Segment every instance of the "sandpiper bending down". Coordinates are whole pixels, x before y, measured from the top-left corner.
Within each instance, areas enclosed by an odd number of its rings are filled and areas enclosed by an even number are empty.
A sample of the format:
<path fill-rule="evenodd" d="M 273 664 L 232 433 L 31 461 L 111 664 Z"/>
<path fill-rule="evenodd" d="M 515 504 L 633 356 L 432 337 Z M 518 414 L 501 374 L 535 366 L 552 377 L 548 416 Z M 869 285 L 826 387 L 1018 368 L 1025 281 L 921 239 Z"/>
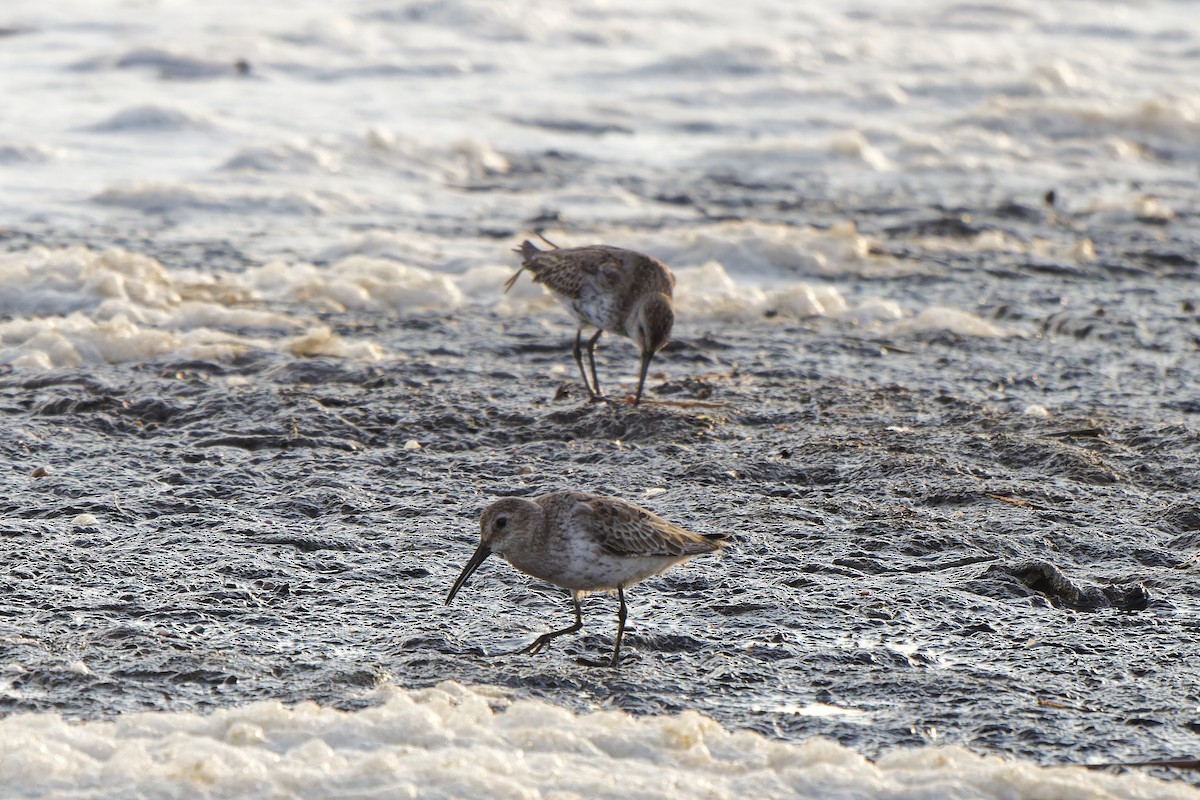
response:
<path fill-rule="evenodd" d="M 634 405 L 640 401 L 650 362 L 654 354 L 668 343 L 674 320 L 672 294 L 676 280 L 670 270 L 659 260 L 639 252 L 605 245 L 594 245 L 543 251 L 526 239 L 516 251 L 524 257 L 523 265 L 505 284 L 506 292 L 525 269 L 532 273 L 534 282 L 543 284 L 573 313 L 579 324 L 573 352 L 585 387 L 592 400 L 605 398 L 598 384 L 594 359 L 595 344 L 605 330 L 633 339 L 641 349 L 641 369 Z M 590 385 L 582 361 L 582 332 L 584 327 L 595 327 L 598 331 L 588 340 L 587 348 L 591 377 Z"/>
<path fill-rule="evenodd" d="M 543 634 L 521 652 L 536 654 L 555 637 L 578 631 L 582 626 L 581 597 L 588 592 L 617 590 L 619 600 L 618 623 L 615 644 L 608 666 L 617 665 L 627 612 L 623 589 L 696 555 L 718 551 L 726 544 L 727 534 L 698 534 L 677 526 L 643 508 L 623 500 L 576 491 L 558 491 L 529 499 L 506 498 L 489 505 L 481 516 L 481 542 L 455 582 L 446 600 L 447 606 L 474 571 L 492 552 L 499 555 L 521 571 L 572 591 L 575 619 L 573 626 Z M 583 661 L 588 665 L 601 666 L 601 662 Z"/>

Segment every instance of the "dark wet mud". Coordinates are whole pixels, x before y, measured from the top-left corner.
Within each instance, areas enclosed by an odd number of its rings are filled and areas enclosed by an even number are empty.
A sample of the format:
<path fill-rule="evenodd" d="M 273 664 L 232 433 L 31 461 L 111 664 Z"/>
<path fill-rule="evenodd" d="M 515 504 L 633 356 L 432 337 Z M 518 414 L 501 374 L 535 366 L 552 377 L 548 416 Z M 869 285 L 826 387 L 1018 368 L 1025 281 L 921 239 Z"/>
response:
<path fill-rule="evenodd" d="M 993 254 L 926 261 L 911 245 L 923 225 L 953 237 L 962 225 L 1047 225 L 997 204 L 970 217 L 935 206 L 867 223 L 913 270 L 890 284 L 893 296 L 937 297 L 1016 327 L 1021 335 L 991 340 L 942 334 L 874 334 L 836 319 L 729 326 L 683 321 L 652 367 L 651 398 L 715 405 L 591 405 L 549 370 L 570 363 L 571 326 L 467 311 L 443 319 L 329 318 L 338 334 L 374 339 L 399 357 L 378 365 L 259 352 L 232 363 L 166 362 L 44 373 L 9 370 L 0 376 L 0 451 L 5 466 L 0 531 L 0 709 L 96 718 L 139 709 L 202 709 L 266 698 L 358 707 L 381 680 L 418 687 L 446 679 L 506 686 L 577 709 L 613 706 L 644 714 L 695 708 L 730 726 L 795 740 L 824 734 L 872 756 L 896 747 L 949 742 L 1053 764 L 1195 756 L 1200 743 L 1200 579 L 1200 450 L 1195 257 L 1181 235 L 1135 219 L 1097 233 L 1098 265 L 1090 272 Z M 489 561 L 448 609 L 443 598 L 475 545 L 478 512 L 496 496 L 575 488 L 627 497 L 700 532 L 729 531 L 736 541 L 721 558 L 701 558 L 632 589 L 625 661 L 616 671 L 583 668 L 574 659 L 607 653 L 615 630 L 615 599 L 597 595 L 585 603 L 585 630 L 536 656 L 507 654 L 571 620 L 567 593 Z M 600 348 L 601 376 L 631 375 L 637 359 L 629 343 L 614 339 Z M 822 714 L 816 703 L 860 710 L 864 715 Z M 870 292 L 875 275 L 846 290 Z"/>

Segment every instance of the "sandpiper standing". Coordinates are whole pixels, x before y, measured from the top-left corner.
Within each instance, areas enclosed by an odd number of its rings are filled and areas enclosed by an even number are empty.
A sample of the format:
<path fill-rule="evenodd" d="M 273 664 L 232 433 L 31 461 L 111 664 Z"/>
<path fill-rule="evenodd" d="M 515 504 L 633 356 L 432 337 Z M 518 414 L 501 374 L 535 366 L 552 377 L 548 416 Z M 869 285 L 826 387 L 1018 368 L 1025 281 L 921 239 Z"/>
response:
<path fill-rule="evenodd" d="M 573 353 L 590 399 L 599 400 L 605 398 L 598 384 L 593 349 L 603 332 L 608 331 L 631 338 L 641 349 L 641 367 L 634 405 L 640 400 L 652 356 L 668 343 L 674 320 L 673 295 L 675 279 L 668 267 L 656 258 L 636 251 L 604 245 L 594 245 L 543 251 L 527 240 L 516 250 L 523 256 L 523 265 L 505 284 L 506 292 L 525 269 L 532 273 L 534 282 L 543 284 L 573 313 L 579 323 Z M 585 327 L 594 327 L 598 330 L 586 343 L 591 376 L 590 384 L 582 362 L 582 332 Z"/>
<path fill-rule="evenodd" d="M 481 516 L 481 542 L 453 585 L 446 600 L 447 605 L 485 559 L 495 552 L 521 571 L 572 591 L 575 619 L 573 626 L 543 634 L 521 652 L 536 654 L 554 638 L 582 629 L 581 597 L 587 592 L 616 590 L 619 599 L 618 622 L 615 644 L 608 666 L 617 665 L 627 613 L 623 589 L 697 555 L 719 551 L 726 544 L 727 534 L 698 534 L 675 525 L 641 507 L 619 499 L 576 491 L 558 491 L 531 498 L 506 498 L 489 505 Z M 583 661 L 589 665 L 602 666 L 602 662 Z"/>

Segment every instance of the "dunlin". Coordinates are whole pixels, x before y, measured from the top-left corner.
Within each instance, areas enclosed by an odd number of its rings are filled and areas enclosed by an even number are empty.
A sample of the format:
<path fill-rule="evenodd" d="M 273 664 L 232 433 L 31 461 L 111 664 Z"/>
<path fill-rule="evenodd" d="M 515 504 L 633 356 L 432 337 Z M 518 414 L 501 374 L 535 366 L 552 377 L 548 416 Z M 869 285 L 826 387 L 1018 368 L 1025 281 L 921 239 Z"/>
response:
<path fill-rule="evenodd" d="M 543 634 L 521 652 L 536 654 L 555 638 L 582 629 L 581 597 L 587 592 L 616 590 L 619 600 L 618 623 L 615 644 L 608 666 L 617 665 L 626 619 L 625 588 L 696 555 L 718 551 L 726 544 L 727 534 L 697 534 L 670 523 L 646 509 L 620 499 L 575 491 L 558 491 L 529 499 L 506 498 L 489 505 L 481 516 L 481 542 L 453 585 L 446 600 L 447 606 L 481 563 L 495 552 L 521 571 L 572 591 L 575 619 L 572 626 Z M 583 662 L 599 666 L 599 662 Z"/>
<path fill-rule="evenodd" d="M 573 313 L 579 325 L 573 352 L 586 390 L 593 401 L 605 398 L 598 384 L 593 349 L 603 332 L 608 331 L 631 338 L 641 349 L 641 369 L 634 404 L 640 401 L 651 358 L 668 343 L 674 320 L 672 294 L 676 279 L 664 263 L 653 257 L 636 251 L 604 245 L 564 248 L 542 251 L 527 239 L 517 250 L 524 259 L 522 267 L 505 284 L 506 292 L 525 269 L 532 273 L 534 282 L 543 284 Z M 590 384 L 582 362 L 582 334 L 585 327 L 594 327 L 598 330 L 586 343 L 591 376 Z"/>

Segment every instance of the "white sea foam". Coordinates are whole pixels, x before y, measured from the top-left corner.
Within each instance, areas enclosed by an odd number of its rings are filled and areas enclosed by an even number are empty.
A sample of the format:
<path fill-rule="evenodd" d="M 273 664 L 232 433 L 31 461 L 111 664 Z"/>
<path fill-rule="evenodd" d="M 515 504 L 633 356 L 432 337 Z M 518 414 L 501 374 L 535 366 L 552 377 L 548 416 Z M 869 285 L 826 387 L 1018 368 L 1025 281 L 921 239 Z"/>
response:
<path fill-rule="evenodd" d="M 859 232 L 850 220 L 827 228 L 746 221 L 699 225 L 649 232 L 633 229 L 615 228 L 605 233 L 606 241 L 645 251 L 661 259 L 675 271 L 716 262 L 743 282 L 760 283 L 800 276 L 834 278 L 864 274 L 886 274 L 900 270 L 892 259 L 871 254 L 873 241 Z M 563 247 L 596 243 L 596 237 L 578 234 L 560 236 L 556 234 L 547 236 Z"/>
<path fill-rule="evenodd" d="M 41 144 L 20 143 L 12 142 L 0 142 L 0 164 L 36 164 L 48 162 L 63 158 L 66 150 Z"/>
<path fill-rule="evenodd" d="M 875 182 L 886 176 L 937 183 L 942 175 L 988 166 L 987 179 L 1002 190 L 1111 164 L 1111 142 L 1125 141 L 1125 173 L 1147 185 L 1171 175 L 1178 155 L 1195 158 L 1200 94 L 1190 29 L 1179 25 L 1177 3 L 1147 2 L 1135 14 L 1114 12 L 1101 0 L 1033 8 L 1020 0 L 941 4 L 863 0 L 850 14 L 837 6 L 796 8 L 780 0 L 753 0 L 734 6 L 712 0 L 561 4 L 530 0 L 501 4 L 461 0 L 386 8 L 361 0 L 257 5 L 251 14 L 236 0 L 214 0 L 169 14 L 131 4 L 8 2 L 11 112 L 0 119 L 0 140 L 77 154 L 69 170 L 45 161 L 18 197 L 0 198 L 8 219 L 41 218 L 49 209 L 66 214 L 83 186 L 100 198 L 105 190 L 150 183 L 192 189 L 211 180 L 247 191 L 263 173 L 286 176 L 293 190 L 362 193 L 382 200 L 422 189 L 446 202 L 446 175 L 504 175 L 527 154 L 548 151 L 612 161 L 623 175 L 645 163 L 664 170 L 696 169 L 787 187 L 792 181 Z M 368 161 L 371 151 L 385 169 L 337 172 L 348 180 L 330 187 L 331 167 Z M 535 204 L 562 201 L 553 180 L 524 188 Z M 290 232 L 304 233 L 306 209 L 292 208 Z M 243 211 L 233 206 L 211 209 L 231 225 Z M 528 123 L 540 119 L 577 121 L 563 129 Z M 455 142 L 473 142 L 477 152 L 453 152 Z M 340 210 L 351 217 L 372 207 Z"/>
<path fill-rule="evenodd" d="M 839 718 L 864 724 L 869 724 L 872 716 L 867 712 L 860 709 L 842 707 L 820 702 L 811 702 L 805 704 L 789 703 L 761 709 L 767 713 L 799 716 L 816 717 Z"/>
<path fill-rule="evenodd" d="M 287 341 L 288 350 L 297 357 L 331 356 L 350 359 L 373 361 L 381 360 L 385 354 L 383 348 L 373 342 L 352 340 L 336 335 L 328 326 L 319 326 L 312 329 L 302 336 Z"/>
<path fill-rule="evenodd" d="M 180 107 L 149 105 L 129 108 L 119 111 L 108 118 L 91 126 L 90 130 L 101 132 L 143 133 L 150 132 L 168 132 L 198 130 L 207 130 L 214 127 L 215 123 L 211 116 L 197 110 Z"/>
<path fill-rule="evenodd" d="M 931 332 L 943 332 L 966 336 L 992 338 L 1005 336 L 1008 332 L 1002 327 L 973 314 L 958 309 L 936 306 L 923 310 L 913 318 L 902 320 L 896 324 L 896 329 L 903 332 L 911 331 L 920 333 Z"/>
<path fill-rule="evenodd" d="M 374 229 L 363 233 L 352 234 L 317 251 L 313 256 L 314 261 L 324 263 L 336 262 L 354 255 L 391 259 L 420 265 L 447 264 L 441 241 L 433 237 L 404 234 L 389 230 Z"/>
<path fill-rule="evenodd" d="M 263 702 L 202 715 L 188 712 L 128 713 L 112 721 L 77 723 L 49 714 L 16 714 L 0 721 L 0 782 L 9 796 L 69 796 L 79 800 L 109 798 L 244 798 L 248 797 L 347 798 L 409 797 L 436 798 L 746 798 L 971 798 L 975 800 L 1060 797 L 1075 800 L 1191 800 L 1200 794 L 1185 785 L 1165 783 L 1139 774 L 1112 775 L 977 755 L 955 746 L 892 751 L 875 762 L 824 738 L 791 744 L 748 732 L 730 732 L 694 711 L 672 716 L 635 717 L 616 710 L 577 715 L 540 701 L 510 699 L 503 690 L 446 684 L 420 691 L 380 689 L 382 704 L 355 712 L 344 712 L 305 703 L 292 707 Z M 796 707 L 797 714 L 844 712 L 815 706 Z"/>
<path fill-rule="evenodd" d="M 315 305 L 327 310 L 373 310 L 406 313 L 413 313 L 430 310 L 451 311 L 462 305 L 463 294 L 452 277 L 390 259 L 361 256 L 349 256 L 328 267 L 317 267 L 310 264 L 290 264 L 275 262 L 247 272 L 246 279 L 261 296 L 274 296 Z"/>
<path fill-rule="evenodd" d="M 573 321 L 544 288 L 523 277 L 506 293 L 502 286 L 517 268 L 512 264 L 477 264 L 456 275 L 411 264 L 396 256 L 407 254 L 436 263 L 436 251 L 399 237 L 382 234 L 361 236 L 325 253 L 339 258 L 331 264 L 275 261 L 239 272 L 169 269 L 155 258 L 118 249 L 40 248 L 0 256 L 0 313 L 9 318 L 0 325 L 0 362 L 30 368 L 78 367 L 84 364 L 140 362 L 170 356 L 227 359 L 254 349 L 274 349 L 299 356 L 330 355 L 375 361 L 388 355 L 378 342 L 335 335 L 315 314 L 365 312 L 396 316 L 461 313 L 535 314 L 569 326 Z M 650 236 L 648 243 L 686 265 L 712 253 L 741 269 L 733 270 L 715 258 L 677 269 L 676 301 L 683 325 L 723 322 L 749 325 L 823 317 L 861 326 L 888 327 L 898 334 L 946 331 L 971 336 L 1004 336 L 1012 332 L 961 310 L 932 306 L 907 315 L 895 300 L 872 296 L 853 304 L 821 276 L 847 270 L 887 269 L 867 254 L 865 242 L 852 228 L 794 231 L 778 225 Z M 742 278 L 746 271 L 777 276 L 767 283 Z M 797 272 L 813 275 L 814 279 L 796 279 Z"/>
<path fill-rule="evenodd" d="M 725 45 L 708 49 L 692 54 L 671 56 L 639 70 L 639 74 L 701 77 L 726 76 L 730 75 L 745 76 L 795 72 L 801 62 L 794 49 L 781 44 L 761 45 L 742 42 L 732 42 Z"/>
<path fill-rule="evenodd" d="M 234 60 L 224 61 L 203 58 L 158 47 L 140 47 L 132 50 L 114 60 L 94 60 L 78 67 L 94 69 L 113 67 L 124 69 L 150 68 L 157 71 L 159 77 L 178 80 L 212 78 L 222 76 L 233 76 L 237 74 Z"/>
<path fill-rule="evenodd" d="M 1200 100 L 1159 94 L 1148 98 L 1124 103 L 1099 103 L 1082 99 L 998 96 L 990 99 L 985 105 L 973 112 L 972 119 L 984 125 L 1005 130 L 1021 130 L 1027 127 L 1032 119 L 1046 132 L 1058 137 L 1093 137 L 1106 134 L 1135 135 L 1161 143 L 1182 143 L 1200 136 Z"/>
<path fill-rule="evenodd" d="M 711 261 L 699 267 L 683 268 L 676 271 L 677 279 L 676 299 L 679 312 L 701 320 L 742 320 L 747 322 L 777 315 L 792 319 L 820 316 L 835 316 L 844 313 L 848 306 L 838 290 L 831 286 L 801 282 L 789 282 L 776 288 L 766 289 L 750 284 L 738 284 L 717 261 Z"/>
<path fill-rule="evenodd" d="M 153 258 L 117 249 L 101 251 L 75 247 L 63 249 L 41 248 L 0 256 L 0 313 L 11 318 L 0 324 L 0 362 L 31 368 L 77 367 L 86 364 L 139 362 L 170 355 L 195 358 L 227 359 L 254 349 L 278 349 L 302 355 L 328 354 L 375 360 L 384 355 L 374 343 L 343 340 L 307 316 L 292 316 L 269 309 L 255 282 L 269 272 L 269 266 L 245 275 L 169 270 Z M 301 268 L 290 282 L 282 281 L 281 294 L 318 309 L 325 296 L 304 296 L 304 289 L 312 285 Z M 385 286 L 380 298 L 398 303 L 402 292 L 394 286 Z M 412 282 L 415 293 L 420 291 L 421 275 Z"/>
<path fill-rule="evenodd" d="M 897 301 L 877 297 L 867 299 L 852 308 L 848 308 L 842 313 L 842 317 L 857 324 L 865 326 L 902 319 L 905 314 Z"/>
<path fill-rule="evenodd" d="M 826 133 L 814 133 L 803 135 L 787 135 L 754 141 L 750 143 L 714 150 L 698 161 L 700 167 L 713 171 L 727 170 L 743 181 L 750 181 L 771 186 L 778 186 L 811 174 L 816 170 L 837 163 L 866 166 L 875 171 L 883 171 L 891 168 L 890 160 L 882 151 L 870 144 L 862 130 L 848 129 L 831 136 Z"/>
<path fill-rule="evenodd" d="M 494 239 L 461 231 L 513 228 L 550 210 L 568 222 L 563 246 L 600 240 L 657 254 L 679 274 L 680 325 L 825 318 L 904 335 L 948 331 L 975 337 L 1020 334 L 932 297 L 901 301 L 884 281 L 867 297 L 857 279 L 897 277 L 923 268 L 917 259 L 895 260 L 849 220 L 827 228 L 754 222 L 697 223 L 686 203 L 671 211 L 633 187 L 675 175 L 730 179 L 739 193 L 781 192 L 805 201 L 808 188 L 914 182 L 937 188 L 947 175 L 985 175 L 995 191 L 1016 196 L 1064 177 L 1112 173 L 1112 180 L 1062 194 L 1060 206 L 1169 222 L 1191 195 L 1175 178 L 1178 163 L 1194 157 L 1200 124 L 1200 83 L 1184 40 L 1163 37 L 1178 15 L 1170 3 L 1151 3 L 1100 28 L 1077 23 L 1107 8 L 1089 0 L 1069 9 L 1007 1 L 943 6 L 866 0 L 851 15 L 830 7 L 797 10 L 778 0 L 751 0 L 743 7 L 709 1 L 591 2 L 575 7 L 535 0 L 503 4 L 460 0 L 392 9 L 354 0 L 332 9 L 316 0 L 246 10 L 233 0 L 213 0 L 170 15 L 126 5 L 14 0 L 10 113 L 0 120 L 0 154 L 14 188 L 0 199 L 6 220 L 153 217 L 183 240 L 191 232 L 272 243 L 287 259 L 237 275 L 126 274 L 124 265 L 72 276 L 54 264 L 11 274 L 11 263 L 0 264 L 0 307 L 7 316 L 0 361 L 47 365 L 265 346 L 306 353 L 323 337 L 314 313 L 449 314 L 472 306 L 571 322 L 526 278 L 503 296 L 498 287 L 515 262 Z M 1085 237 L 1024 240 L 995 229 L 969 236 L 915 236 L 908 244 L 931 252 L 1019 252 L 1079 265 L 1096 260 L 1096 248 Z M 331 349 L 376 358 L 374 342 L 350 341 Z"/>
<path fill-rule="evenodd" d="M 0 323 L 0 362 L 26 368 L 43 369 L 80 366 L 86 364 L 141 362 L 168 355 L 204 359 L 227 360 L 256 347 L 270 347 L 269 343 L 202 328 L 180 333 L 138 325 L 122 315 L 101 321 L 91 320 L 78 312 L 65 317 L 55 317 Z"/>
<path fill-rule="evenodd" d="M 303 215 L 308 216 L 328 214 L 362 205 L 362 201 L 351 195 L 323 190 L 249 190 L 231 191 L 190 186 L 143 182 L 105 189 L 91 199 L 99 205 L 128 208 L 148 213 L 159 214 L 190 211 L 213 213 Z"/>
<path fill-rule="evenodd" d="M 343 167 L 343 155 L 337 149 L 303 141 L 289 141 L 270 145 L 250 147 L 241 151 L 222 165 L 225 170 L 249 170 L 265 172 L 292 173 L 314 171 L 337 172 Z"/>

